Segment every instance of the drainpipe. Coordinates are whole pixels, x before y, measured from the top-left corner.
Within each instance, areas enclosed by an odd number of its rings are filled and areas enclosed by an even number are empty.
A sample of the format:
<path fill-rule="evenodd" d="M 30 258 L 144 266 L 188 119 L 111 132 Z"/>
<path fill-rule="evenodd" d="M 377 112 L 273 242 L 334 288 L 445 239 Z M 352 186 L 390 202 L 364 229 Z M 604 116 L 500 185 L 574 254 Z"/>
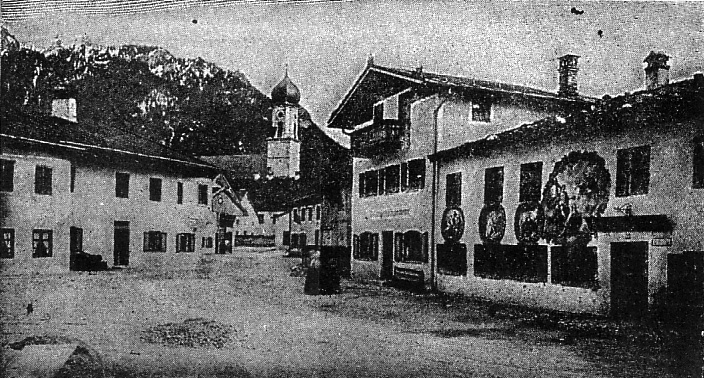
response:
<path fill-rule="evenodd" d="M 434 126 L 433 157 L 434 155 L 433 163 L 431 204 L 431 237 L 430 235 L 431 251 L 430 259 L 431 267 L 431 287 L 433 291 L 437 291 L 436 274 L 436 244 L 435 240 L 436 226 L 435 222 L 436 218 L 438 171 L 438 165 L 436 155 L 438 151 L 438 121 L 439 111 L 449 99 L 449 95 L 451 94 L 451 89 L 448 88 L 447 95 L 440 94 L 440 102 L 434 111 Z"/>

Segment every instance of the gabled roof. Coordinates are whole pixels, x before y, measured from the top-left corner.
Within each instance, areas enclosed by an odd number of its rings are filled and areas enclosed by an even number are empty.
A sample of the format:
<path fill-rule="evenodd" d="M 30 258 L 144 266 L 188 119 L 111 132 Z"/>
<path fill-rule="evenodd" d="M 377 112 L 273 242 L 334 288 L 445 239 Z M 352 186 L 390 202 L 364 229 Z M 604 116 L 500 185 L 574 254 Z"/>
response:
<path fill-rule="evenodd" d="M 44 115 L 28 114 L 10 106 L 4 106 L 0 113 L 0 120 L 2 127 L 0 134 L 5 143 L 16 142 L 55 148 L 90 154 L 104 154 L 129 156 L 138 160 L 144 159 L 211 170 L 213 166 L 197 159 L 164 146 L 150 139 L 107 125 L 96 125 L 84 122 L 73 123 L 59 118 Z"/>
<path fill-rule="evenodd" d="M 651 132 L 654 126 L 671 127 L 671 122 L 698 116 L 704 116 L 704 78 L 695 75 L 695 79 L 689 79 L 666 85 L 656 89 L 624 94 L 613 98 L 606 96 L 589 110 L 574 113 L 564 118 L 555 116 L 546 118 L 499 133 L 489 135 L 479 140 L 471 141 L 459 146 L 439 152 L 429 157 L 433 160 L 446 160 L 461 156 L 484 156 L 501 147 L 526 145 L 535 147 L 539 143 L 552 140 L 570 138 L 582 138 L 592 135 L 602 135 L 621 132 L 625 130 L 643 130 L 643 132 Z"/>
<path fill-rule="evenodd" d="M 537 100 L 550 101 L 560 104 L 580 104 L 593 103 L 595 99 L 584 96 L 561 96 L 556 93 L 525 86 L 475 79 L 464 77 L 426 72 L 421 69 L 414 70 L 386 67 L 369 63 L 365 68 L 342 100 L 332 112 L 328 122 L 328 128 L 349 128 L 353 125 L 348 120 L 361 112 L 367 114 L 362 115 L 365 117 L 370 115 L 372 106 L 375 102 L 411 87 L 424 88 L 429 90 L 436 91 L 446 88 L 453 88 L 463 91 L 481 91 L 510 96 L 519 96 Z"/>

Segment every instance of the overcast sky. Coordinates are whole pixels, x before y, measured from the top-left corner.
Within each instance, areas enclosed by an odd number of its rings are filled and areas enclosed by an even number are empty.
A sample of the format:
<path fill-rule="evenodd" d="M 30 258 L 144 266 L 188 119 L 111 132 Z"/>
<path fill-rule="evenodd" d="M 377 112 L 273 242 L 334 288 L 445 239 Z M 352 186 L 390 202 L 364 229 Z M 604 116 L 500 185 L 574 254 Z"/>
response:
<path fill-rule="evenodd" d="M 132 4 L 145 4 L 135 13 L 127 6 L 115 7 L 124 0 L 22 1 L 3 0 L 3 17 L 8 28 L 22 42 L 48 46 L 58 34 L 66 45 L 86 34 L 97 44 L 144 44 L 164 47 L 177 57 L 201 57 L 227 69 L 243 71 L 256 87 L 267 94 L 281 78 L 287 62 L 291 78 L 302 91 L 302 102 L 319 125 L 324 126 L 330 114 L 363 68 L 370 53 L 378 64 L 411 69 L 420 64 L 428 71 L 527 85 L 549 90 L 557 90 L 557 57 L 566 53 L 580 55 L 579 92 L 588 95 L 616 94 L 643 88 L 642 60 L 651 50 L 662 51 L 671 56 L 671 79 L 691 77 L 694 72 L 704 71 L 704 4 L 697 2 L 600 2 L 412 1 L 358 1 L 289 3 L 215 0 L 127 1 Z M 582 14 L 570 12 L 575 6 Z M 101 14 L 111 8 L 111 15 Z"/>

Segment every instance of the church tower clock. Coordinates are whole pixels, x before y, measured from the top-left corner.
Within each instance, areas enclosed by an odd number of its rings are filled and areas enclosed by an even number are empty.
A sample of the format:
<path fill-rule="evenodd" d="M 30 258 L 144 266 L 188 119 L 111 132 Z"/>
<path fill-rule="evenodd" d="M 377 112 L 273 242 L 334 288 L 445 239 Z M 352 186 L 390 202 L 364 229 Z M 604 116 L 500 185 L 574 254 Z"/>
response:
<path fill-rule="evenodd" d="M 273 104 L 272 118 L 272 126 L 274 130 L 274 136 L 267 139 L 267 168 L 269 177 L 294 177 L 300 174 L 300 147 L 298 110 L 299 111 L 300 92 L 290 79 L 287 70 L 284 77 L 272 90 L 271 96 Z"/>

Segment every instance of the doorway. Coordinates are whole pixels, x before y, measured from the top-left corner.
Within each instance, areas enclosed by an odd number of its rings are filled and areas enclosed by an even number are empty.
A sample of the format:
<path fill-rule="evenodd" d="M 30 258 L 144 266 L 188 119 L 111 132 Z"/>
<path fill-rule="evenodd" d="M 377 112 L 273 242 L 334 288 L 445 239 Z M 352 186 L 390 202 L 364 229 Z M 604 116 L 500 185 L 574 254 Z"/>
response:
<path fill-rule="evenodd" d="M 70 270 L 76 270 L 77 266 L 76 255 L 83 252 L 83 229 L 76 227 L 70 227 L 70 243 L 69 247 L 70 253 Z"/>
<path fill-rule="evenodd" d="M 611 313 L 615 318 L 624 319 L 635 319 L 641 317 L 647 312 L 648 306 L 648 242 L 620 242 L 611 244 Z"/>
<path fill-rule="evenodd" d="M 129 264 L 129 257 L 130 237 L 129 222 L 125 221 L 114 221 L 114 265 L 125 266 Z"/>
<path fill-rule="evenodd" d="M 393 231 L 382 231 L 382 258 L 381 279 L 391 279 L 393 276 L 393 256 L 394 236 Z"/>

